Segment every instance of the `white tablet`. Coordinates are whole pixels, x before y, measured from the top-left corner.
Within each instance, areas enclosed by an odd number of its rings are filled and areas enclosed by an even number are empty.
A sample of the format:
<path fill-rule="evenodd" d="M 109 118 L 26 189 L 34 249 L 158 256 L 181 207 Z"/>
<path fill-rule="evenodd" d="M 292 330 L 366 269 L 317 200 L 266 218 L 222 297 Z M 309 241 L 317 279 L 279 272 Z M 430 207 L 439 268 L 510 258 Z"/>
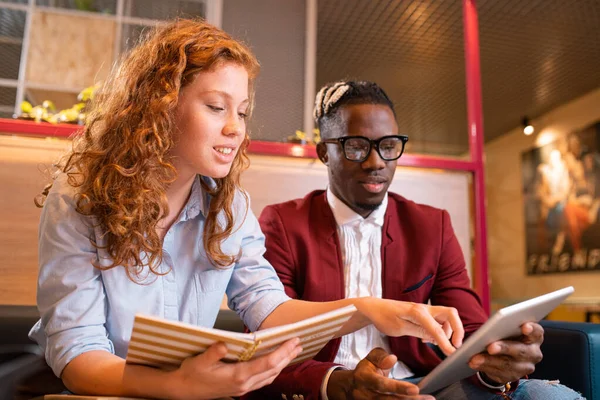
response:
<path fill-rule="evenodd" d="M 520 326 L 527 322 L 537 322 L 543 318 L 570 295 L 574 292 L 574 288 L 570 286 L 529 300 L 500 309 L 483 325 L 466 340 L 460 348 L 444 360 L 417 384 L 422 394 L 429 394 L 470 376 L 476 372 L 468 366 L 469 360 L 476 354 L 483 352 L 489 344 L 499 340 L 520 335 L 521 331 Z"/>

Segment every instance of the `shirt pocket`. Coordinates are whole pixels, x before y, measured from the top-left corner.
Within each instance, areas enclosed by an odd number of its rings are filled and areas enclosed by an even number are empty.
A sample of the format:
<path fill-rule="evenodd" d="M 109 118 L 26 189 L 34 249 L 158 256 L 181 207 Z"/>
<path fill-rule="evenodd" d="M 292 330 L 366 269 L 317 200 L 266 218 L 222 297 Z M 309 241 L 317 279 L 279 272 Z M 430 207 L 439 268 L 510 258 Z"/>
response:
<path fill-rule="evenodd" d="M 426 276 L 426 277 L 422 279 L 418 282 L 408 287 L 402 291 L 402 294 L 406 294 L 415 291 L 419 289 L 423 286 L 431 282 L 432 284 L 434 275 L 435 274 L 431 273 Z"/>
<path fill-rule="evenodd" d="M 426 303 L 429 299 L 431 293 L 431 289 L 433 284 L 435 280 L 435 274 L 430 273 L 413 284 L 412 282 L 404 289 L 402 291 L 398 299 L 402 301 L 408 301 L 418 303 Z"/>
<path fill-rule="evenodd" d="M 231 276 L 231 266 L 226 269 L 218 269 L 213 267 L 199 272 L 196 276 L 197 281 L 199 285 L 200 292 L 204 293 L 208 293 L 212 292 L 219 291 L 225 292 L 225 288 L 226 288 Z"/>

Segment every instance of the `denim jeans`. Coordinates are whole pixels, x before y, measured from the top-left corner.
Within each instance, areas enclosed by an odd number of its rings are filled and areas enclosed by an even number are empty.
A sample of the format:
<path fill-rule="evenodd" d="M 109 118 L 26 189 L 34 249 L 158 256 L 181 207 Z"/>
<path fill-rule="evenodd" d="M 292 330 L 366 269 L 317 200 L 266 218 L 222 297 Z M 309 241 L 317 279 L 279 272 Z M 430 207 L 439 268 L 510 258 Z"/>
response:
<path fill-rule="evenodd" d="M 531 379 L 522 379 L 514 392 L 509 394 L 510 399 L 517 400 L 586 400 L 582 395 L 565 386 L 560 384 L 556 381 L 552 381 Z M 492 393 L 468 380 L 463 380 L 432 394 L 438 400 L 502 400 L 503 396 Z"/>

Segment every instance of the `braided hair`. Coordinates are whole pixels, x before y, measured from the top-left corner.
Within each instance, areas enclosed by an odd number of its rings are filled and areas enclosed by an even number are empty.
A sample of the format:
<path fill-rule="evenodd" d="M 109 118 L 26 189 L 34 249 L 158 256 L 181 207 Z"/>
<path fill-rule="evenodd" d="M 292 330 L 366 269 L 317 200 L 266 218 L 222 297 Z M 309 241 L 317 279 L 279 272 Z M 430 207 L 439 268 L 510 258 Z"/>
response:
<path fill-rule="evenodd" d="M 323 138 L 328 136 L 328 132 L 336 127 L 339 127 L 342 122 L 340 117 L 337 112 L 343 105 L 360 104 L 378 104 L 388 106 L 396 117 L 393 103 L 383 89 L 373 82 L 365 81 L 338 81 L 338 82 L 327 84 L 320 89 L 315 98 L 315 104 L 313 115 Z"/>

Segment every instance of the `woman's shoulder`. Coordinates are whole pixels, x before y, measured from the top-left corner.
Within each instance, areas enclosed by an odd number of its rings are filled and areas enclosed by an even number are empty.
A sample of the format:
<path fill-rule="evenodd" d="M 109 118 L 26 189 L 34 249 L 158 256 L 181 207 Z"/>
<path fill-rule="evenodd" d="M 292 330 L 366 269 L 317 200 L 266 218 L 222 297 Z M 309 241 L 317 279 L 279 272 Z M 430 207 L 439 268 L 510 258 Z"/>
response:
<path fill-rule="evenodd" d="M 46 197 L 43 202 L 43 207 L 45 211 L 53 210 L 63 214 L 80 214 L 76 211 L 78 208 L 78 200 L 79 192 L 77 184 L 77 175 L 69 174 L 62 172 L 58 172 L 53 178 L 52 185 L 48 192 Z"/>
<path fill-rule="evenodd" d="M 52 186 L 48 194 L 48 197 L 51 197 L 55 196 L 60 198 L 69 199 L 74 202 L 74 198 L 77 193 L 76 187 L 74 186 L 75 180 L 75 176 L 66 173 L 61 171 L 57 173 L 53 177 Z"/>
<path fill-rule="evenodd" d="M 250 209 L 251 201 L 249 193 L 242 188 L 237 187 L 235 192 L 234 197 L 233 203 L 235 208 L 242 211 L 249 209 Z"/>

